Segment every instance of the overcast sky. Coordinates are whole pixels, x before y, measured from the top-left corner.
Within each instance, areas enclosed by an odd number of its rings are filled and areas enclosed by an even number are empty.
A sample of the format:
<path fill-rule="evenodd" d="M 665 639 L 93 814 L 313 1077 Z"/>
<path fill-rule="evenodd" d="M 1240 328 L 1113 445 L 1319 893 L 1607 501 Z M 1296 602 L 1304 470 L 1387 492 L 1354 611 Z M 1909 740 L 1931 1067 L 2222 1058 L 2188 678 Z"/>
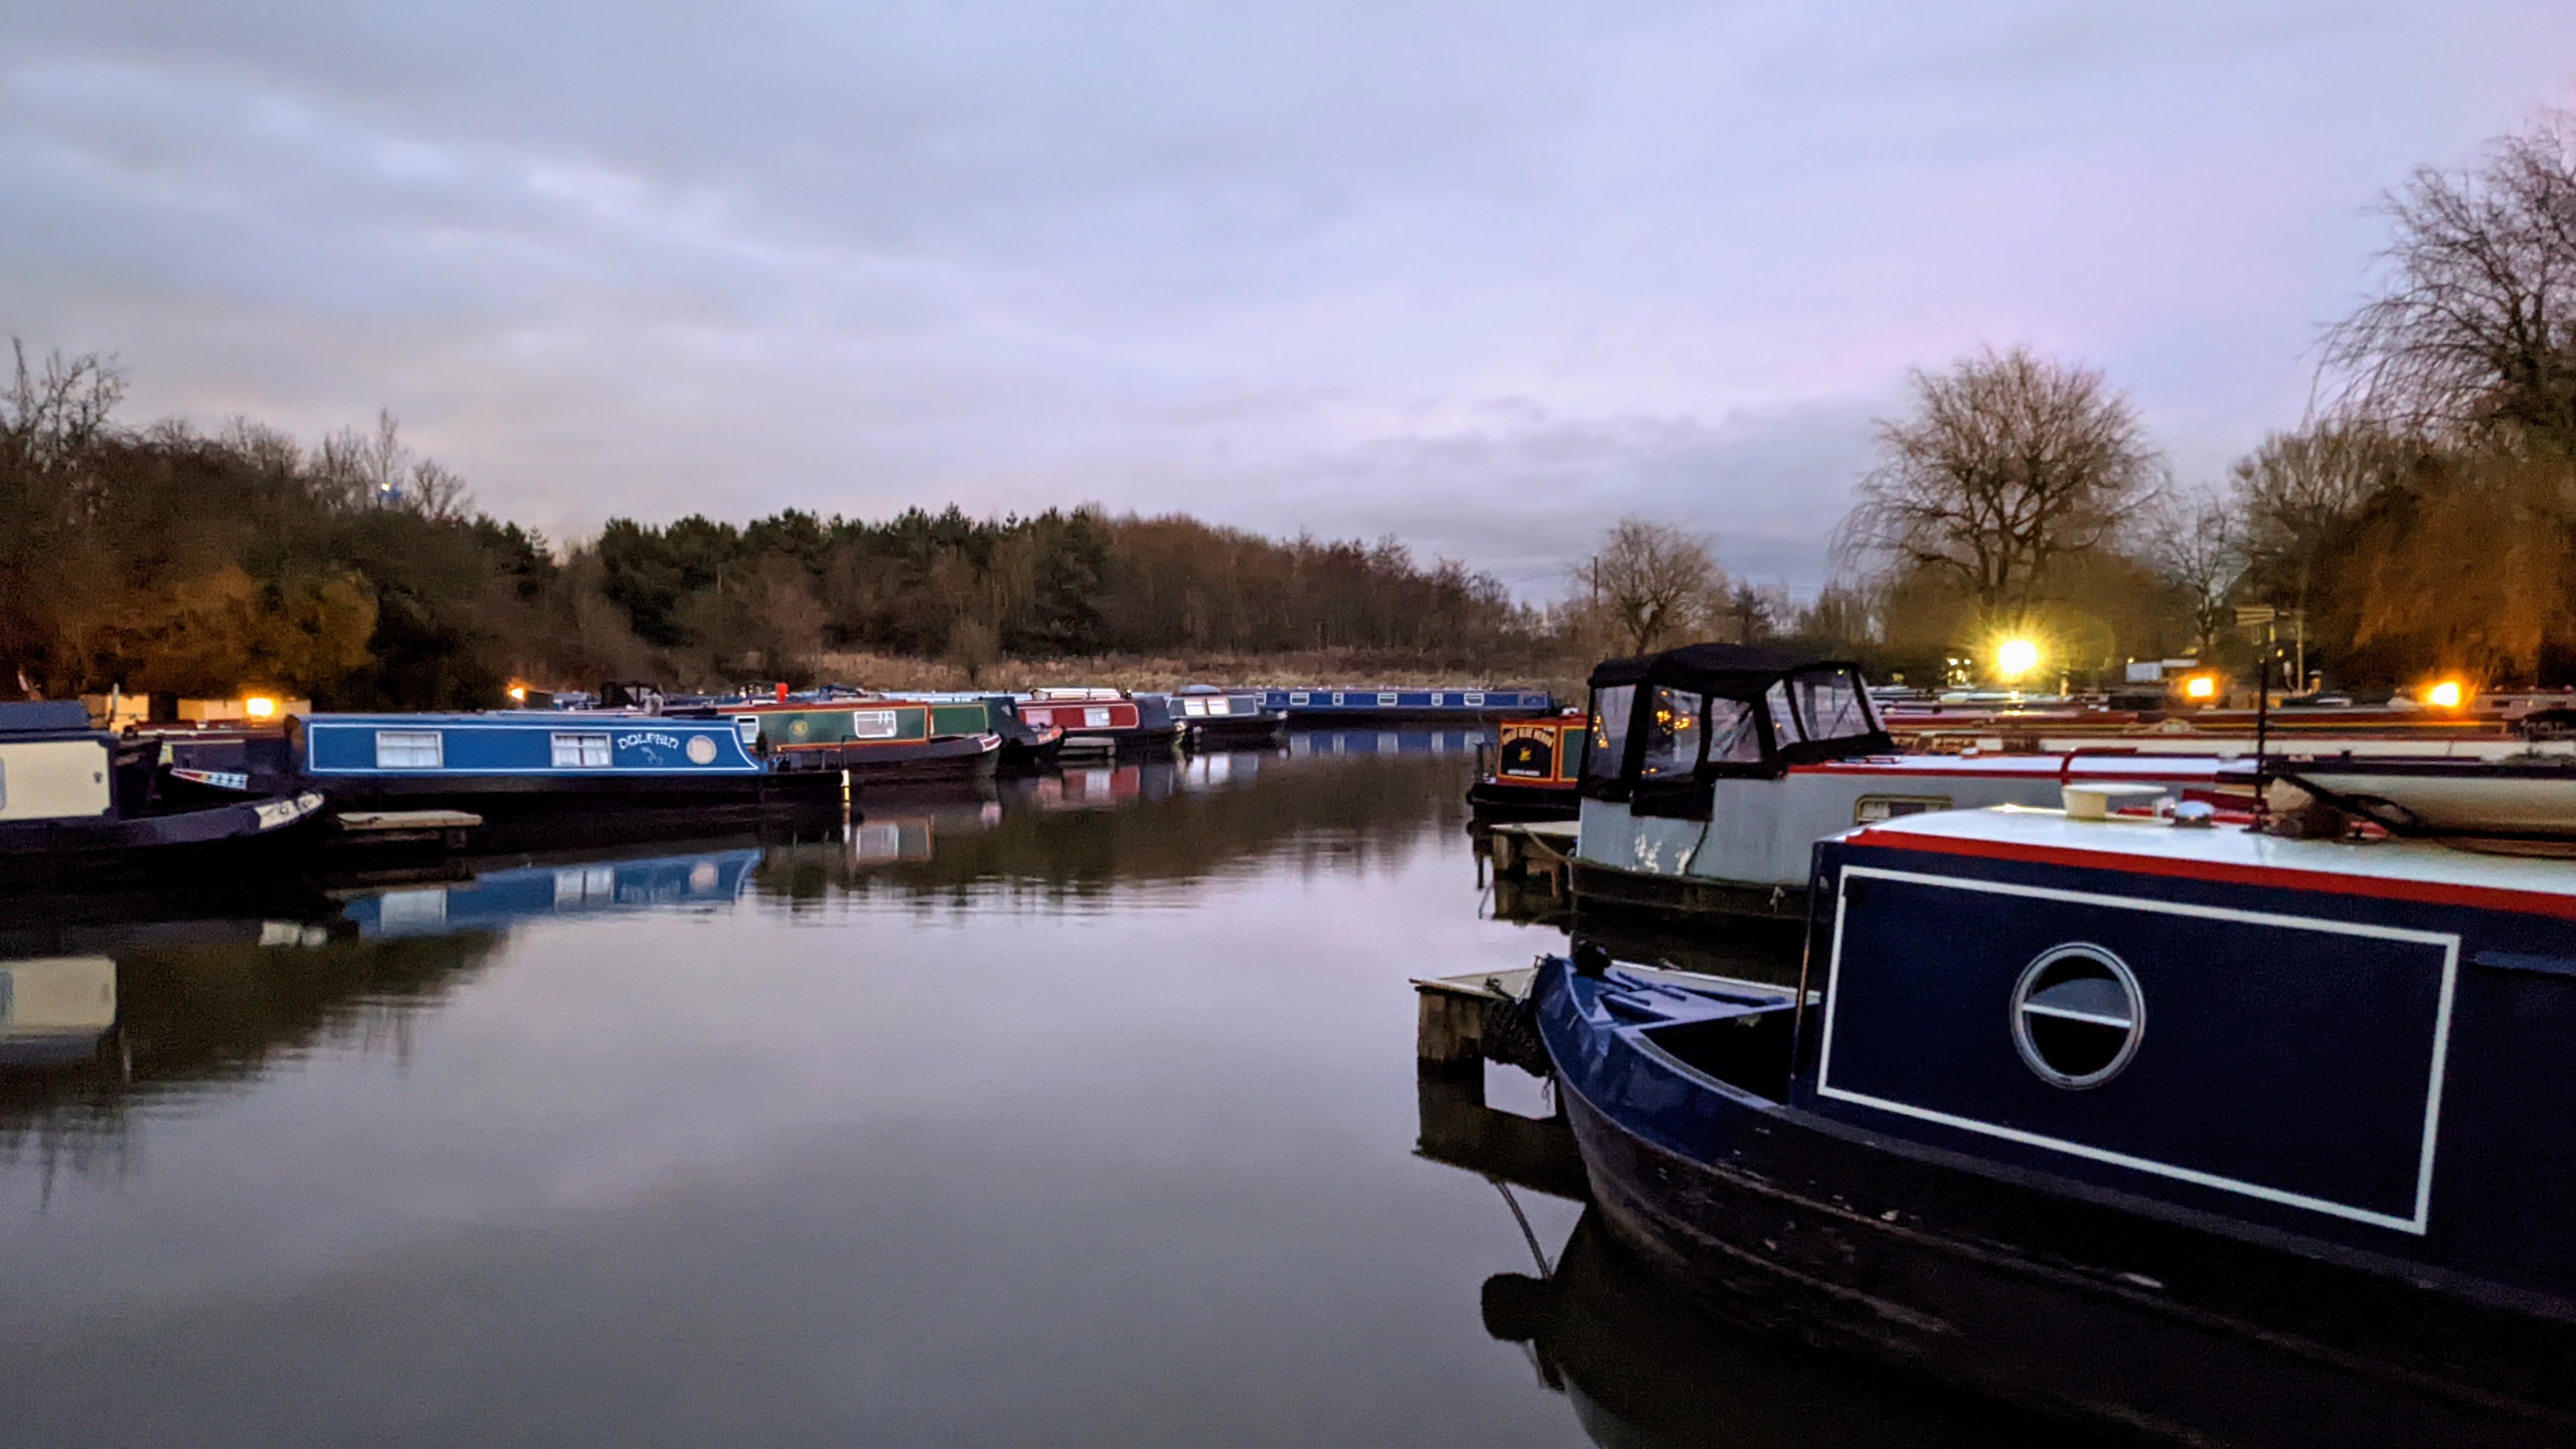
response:
<path fill-rule="evenodd" d="M 1900 404 L 1907 368 L 2014 341 L 2105 368 L 2137 401 L 2182 478 L 2203 478 L 2305 404 L 2315 326 L 2350 304 L 2381 231 L 2366 207 L 2419 162 L 2456 163 L 2540 106 L 2576 102 L 2576 3 L 2549 3 L 1569 5 L 1521 0 L 1159 4 L 207 3 L 15 0 L 0 11 L 0 326 L 39 347 L 116 352 L 132 375 L 134 416 L 260 417 L 309 439 L 388 407 L 494 511 L 572 537 L 613 515 L 885 514 L 915 503 L 994 513 L 1090 500 L 1286 532 L 1400 537 L 1543 594 L 1601 526 L 1630 511 L 1708 531 L 1736 574 L 1813 588 L 1877 416 Z"/>

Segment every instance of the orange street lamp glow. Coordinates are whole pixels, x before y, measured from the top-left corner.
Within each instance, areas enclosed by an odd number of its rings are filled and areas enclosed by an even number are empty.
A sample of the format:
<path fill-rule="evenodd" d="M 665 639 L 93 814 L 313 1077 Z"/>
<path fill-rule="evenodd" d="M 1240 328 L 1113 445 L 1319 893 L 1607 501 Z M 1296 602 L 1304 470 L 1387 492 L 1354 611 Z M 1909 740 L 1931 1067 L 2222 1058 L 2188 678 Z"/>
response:
<path fill-rule="evenodd" d="M 2462 686 L 2455 680 L 2444 680 L 2435 684 L 2427 691 L 2426 701 L 2437 708 L 2450 709 L 2458 708 L 2463 701 L 2464 693 Z"/>
<path fill-rule="evenodd" d="M 512 685 L 507 692 L 509 698 L 514 702 L 524 703 L 527 691 L 524 685 Z"/>
<path fill-rule="evenodd" d="M 2184 695 L 2188 700 L 2205 703 L 2215 699 L 2217 691 L 2217 681 L 2214 675 L 2203 674 L 2188 676 L 2184 682 Z"/>
<path fill-rule="evenodd" d="M 251 696 L 244 700 L 244 712 L 247 718 L 258 721 L 270 720 L 276 715 L 277 703 L 274 698 L 263 696 Z"/>

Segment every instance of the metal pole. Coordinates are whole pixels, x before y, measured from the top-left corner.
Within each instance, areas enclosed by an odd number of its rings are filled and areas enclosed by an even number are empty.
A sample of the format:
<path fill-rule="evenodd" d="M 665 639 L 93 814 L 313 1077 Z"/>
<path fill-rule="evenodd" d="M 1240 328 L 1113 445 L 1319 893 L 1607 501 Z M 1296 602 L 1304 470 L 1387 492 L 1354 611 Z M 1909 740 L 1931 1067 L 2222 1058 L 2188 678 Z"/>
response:
<path fill-rule="evenodd" d="M 2269 672 L 2277 652 L 2276 624 L 2267 622 L 2265 652 L 2258 674 L 2257 752 L 2255 770 L 2255 828 L 2260 829 L 2268 817 L 2267 790 L 2267 769 Z"/>

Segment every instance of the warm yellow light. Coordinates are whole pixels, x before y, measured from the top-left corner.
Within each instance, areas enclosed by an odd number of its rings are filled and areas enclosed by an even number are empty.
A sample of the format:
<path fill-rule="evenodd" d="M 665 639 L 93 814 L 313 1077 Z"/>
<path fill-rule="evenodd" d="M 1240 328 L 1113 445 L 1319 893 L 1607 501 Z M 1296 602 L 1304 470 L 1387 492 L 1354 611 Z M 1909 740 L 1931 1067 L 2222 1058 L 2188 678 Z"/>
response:
<path fill-rule="evenodd" d="M 274 698 L 261 696 L 252 696 L 244 700 L 244 713 L 248 719 L 264 721 L 274 717 L 278 704 Z"/>
<path fill-rule="evenodd" d="M 2030 640 L 2017 638 L 2003 641 L 1996 649 L 1996 667 L 2005 680 L 2015 680 L 2037 668 L 2040 656 L 2038 646 Z"/>
<path fill-rule="evenodd" d="M 2208 701 L 2216 698 L 2217 682 L 2214 676 L 2204 674 L 2187 677 L 2183 686 L 2186 698 L 2196 701 Z"/>
<path fill-rule="evenodd" d="M 2425 701 L 2438 708 L 2449 709 L 2459 707 L 2463 700 L 2464 694 L 2463 687 L 2456 681 L 2446 680 L 2434 684 L 2427 692 Z"/>
<path fill-rule="evenodd" d="M 507 692 L 509 697 L 515 702 L 524 702 L 527 692 L 524 686 L 512 685 Z"/>

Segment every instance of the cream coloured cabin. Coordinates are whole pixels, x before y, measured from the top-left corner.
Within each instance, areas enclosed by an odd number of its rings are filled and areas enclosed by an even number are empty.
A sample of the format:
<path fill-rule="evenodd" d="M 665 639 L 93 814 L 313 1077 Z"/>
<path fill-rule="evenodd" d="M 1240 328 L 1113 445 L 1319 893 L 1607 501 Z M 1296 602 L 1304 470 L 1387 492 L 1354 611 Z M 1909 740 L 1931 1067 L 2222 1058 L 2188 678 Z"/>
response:
<path fill-rule="evenodd" d="M 95 737 L 0 742 L 0 821 L 11 821 L 104 816 L 112 807 L 110 750 L 106 742 Z"/>

